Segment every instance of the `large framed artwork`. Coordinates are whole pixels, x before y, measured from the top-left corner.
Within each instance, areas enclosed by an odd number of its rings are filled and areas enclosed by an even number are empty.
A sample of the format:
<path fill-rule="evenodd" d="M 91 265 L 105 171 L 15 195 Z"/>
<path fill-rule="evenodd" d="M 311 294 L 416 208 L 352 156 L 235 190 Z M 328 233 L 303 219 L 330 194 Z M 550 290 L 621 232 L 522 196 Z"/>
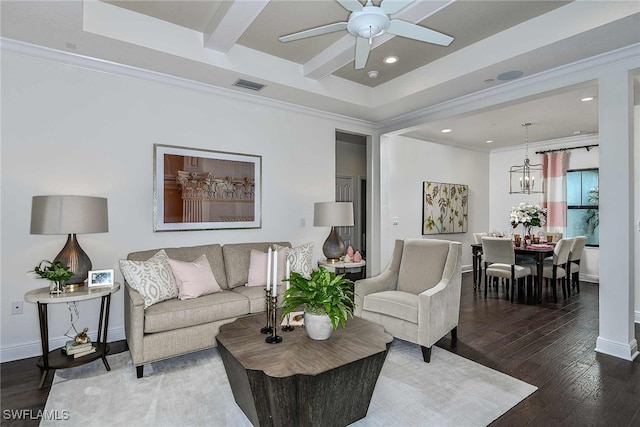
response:
<path fill-rule="evenodd" d="M 459 233 L 467 232 L 468 226 L 468 186 L 463 184 L 454 184 L 425 181 L 423 184 L 423 198 L 422 235 L 438 234 Z"/>
<path fill-rule="evenodd" d="M 207 150 L 154 144 L 154 231 L 170 231 L 261 228 L 261 156 Z"/>

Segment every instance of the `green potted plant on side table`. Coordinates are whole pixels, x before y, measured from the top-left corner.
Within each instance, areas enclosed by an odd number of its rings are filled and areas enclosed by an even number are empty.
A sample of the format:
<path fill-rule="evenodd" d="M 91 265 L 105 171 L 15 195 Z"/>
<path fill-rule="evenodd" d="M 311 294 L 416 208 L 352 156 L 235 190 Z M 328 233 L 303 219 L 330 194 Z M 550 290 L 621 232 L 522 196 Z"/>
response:
<path fill-rule="evenodd" d="M 50 291 L 50 294 L 57 294 L 64 293 L 64 283 L 71 278 L 75 274 L 59 260 L 55 260 L 52 262 L 43 260 L 34 268 L 33 272 L 41 279 L 45 279 L 51 282 L 49 287 Z"/>
<path fill-rule="evenodd" d="M 352 281 L 334 273 L 321 266 L 318 270 L 313 271 L 309 279 L 296 272 L 292 272 L 289 281 L 290 287 L 284 294 L 282 318 L 303 306 L 304 312 L 304 321 L 305 329 L 310 338 L 317 340 L 324 340 L 329 338 L 331 334 L 340 324 L 345 328 L 347 317 L 353 317 L 353 293 L 351 289 Z"/>

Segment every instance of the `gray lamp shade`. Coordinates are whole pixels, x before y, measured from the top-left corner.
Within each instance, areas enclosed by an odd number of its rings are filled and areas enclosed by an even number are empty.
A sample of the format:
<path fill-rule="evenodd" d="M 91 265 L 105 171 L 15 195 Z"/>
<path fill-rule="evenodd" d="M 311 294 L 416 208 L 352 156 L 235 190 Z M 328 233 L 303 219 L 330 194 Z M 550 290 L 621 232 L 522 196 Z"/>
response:
<path fill-rule="evenodd" d="M 354 224 L 353 202 L 318 202 L 314 204 L 314 226 L 353 226 Z"/>
<path fill-rule="evenodd" d="M 31 227 L 30 234 L 41 234 L 68 235 L 67 243 L 54 259 L 59 260 L 73 272 L 74 276 L 65 283 L 69 289 L 80 285 L 86 280 L 88 272 L 93 268 L 88 256 L 77 242 L 76 234 L 108 232 L 108 218 L 107 199 L 102 197 L 80 196 L 34 196 L 32 202 Z"/>
<path fill-rule="evenodd" d="M 53 196 L 34 196 L 32 201 L 31 224 L 30 234 L 80 234 L 108 232 L 108 211 L 106 198 L 86 196 Z"/>

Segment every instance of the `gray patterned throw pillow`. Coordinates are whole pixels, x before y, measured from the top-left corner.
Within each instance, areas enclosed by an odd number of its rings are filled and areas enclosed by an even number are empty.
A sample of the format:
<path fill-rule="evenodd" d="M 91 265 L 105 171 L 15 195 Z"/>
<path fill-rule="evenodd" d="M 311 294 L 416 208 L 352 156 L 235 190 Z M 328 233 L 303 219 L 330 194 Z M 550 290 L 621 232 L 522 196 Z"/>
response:
<path fill-rule="evenodd" d="M 310 278 L 312 271 L 312 256 L 314 244 L 313 241 L 305 244 L 289 249 L 288 256 L 292 272 L 297 272 L 306 278 Z M 274 244 L 274 249 L 278 250 L 283 247 L 276 244 Z"/>
<path fill-rule="evenodd" d="M 164 250 L 161 250 L 147 261 L 119 260 L 120 269 L 125 279 L 133 289 L 140 293 L 144 301 L 144 307 L 146 308 L 158 302 L 178 297 L 178 289 L 175 278 L 168 261 L 168 257 Z"/>

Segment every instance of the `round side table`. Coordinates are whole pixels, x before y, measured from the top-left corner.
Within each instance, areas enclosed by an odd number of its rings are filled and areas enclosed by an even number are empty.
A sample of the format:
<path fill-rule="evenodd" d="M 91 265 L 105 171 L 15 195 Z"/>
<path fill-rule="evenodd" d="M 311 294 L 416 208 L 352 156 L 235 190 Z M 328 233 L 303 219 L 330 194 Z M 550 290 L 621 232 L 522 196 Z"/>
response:
<path fill-rule="evenodd" d="M 42 373 L 39 389 L 43 387 L 47 375 L 50 370 L 61 369 L 82 365 L 101 358 L 107 371 L 111 369 L 106 359 L 109 349 L 107 342 L 107 335 L 111 295 L 120 289 L 120 284 L 116 282 L 112 287 L 82 287 L 72 292 L 53 295 L 49 293 L 49 287 L 34 289 L 25 294 L 25 301 L 32 303 L 37 303 L 42 349 L 42 357 L 36 362 Z M 95 344 L 96 352 L 77 358 L 64 354 L 61 348 L 50 351 L 49 346 L 47 306 L 51 304 L 74 302 L 93 299 L 101 298 L 101 304 L 97 338 Z"/>

